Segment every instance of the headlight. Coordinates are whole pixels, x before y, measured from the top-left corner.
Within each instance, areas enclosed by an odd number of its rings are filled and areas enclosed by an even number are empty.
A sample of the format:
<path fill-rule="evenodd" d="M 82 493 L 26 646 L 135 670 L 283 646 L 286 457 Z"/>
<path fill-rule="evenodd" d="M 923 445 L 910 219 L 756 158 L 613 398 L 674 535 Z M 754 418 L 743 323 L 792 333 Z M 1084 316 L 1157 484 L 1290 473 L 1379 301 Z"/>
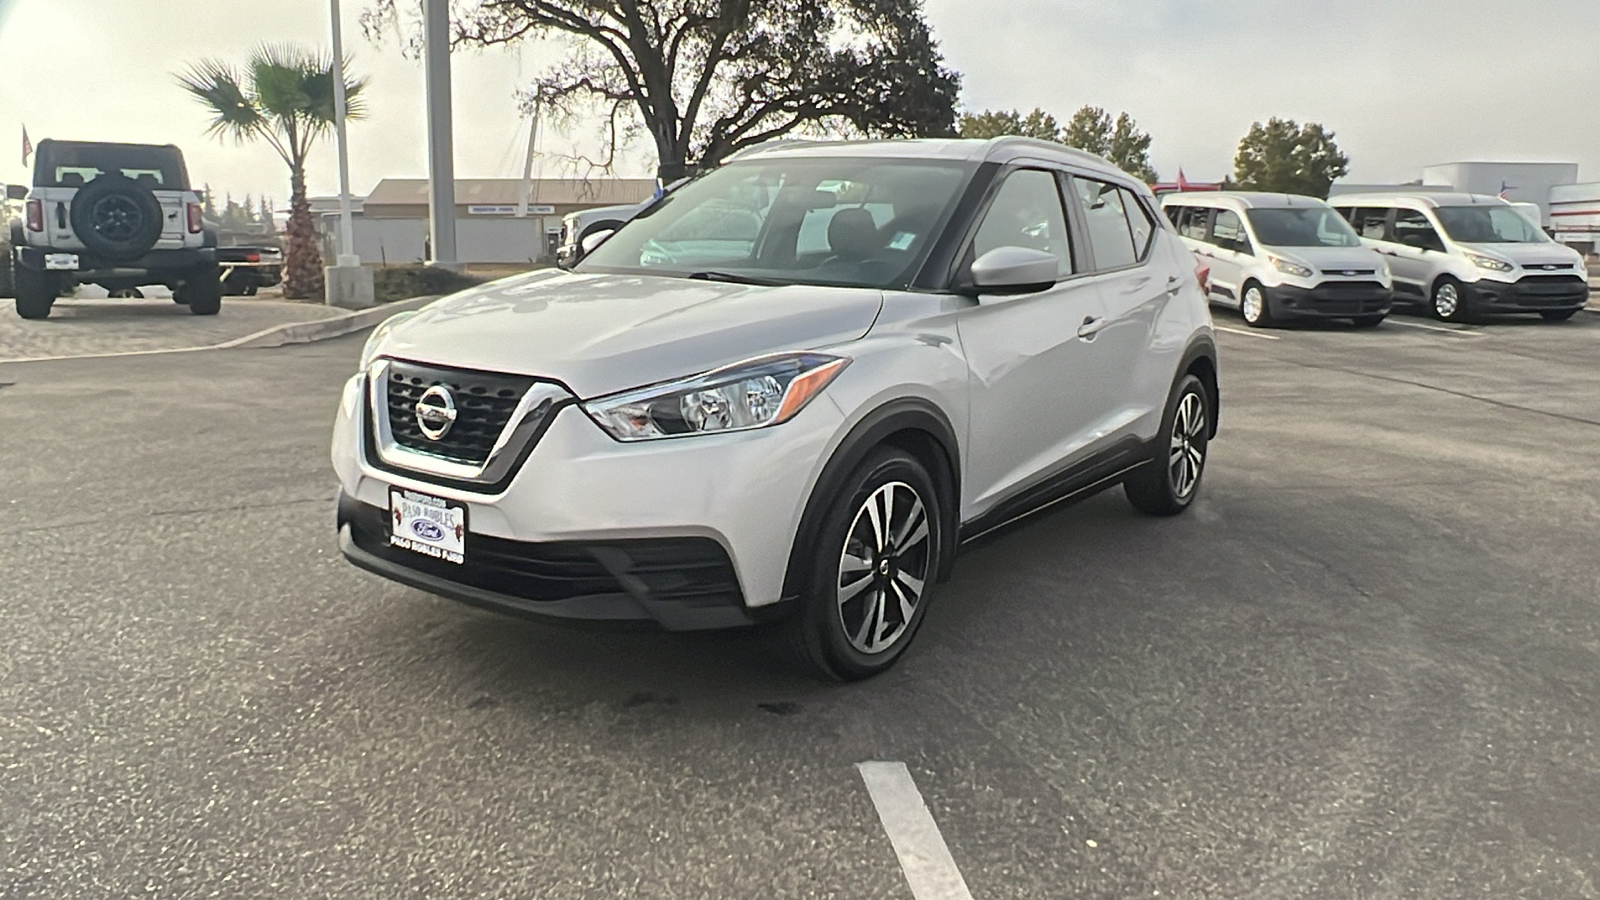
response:
<path fill-rule="evenodd" d="M 1311 268 L 1285 259 L 1269 255 L 1268 259 L 1278 271 L 1297 277 L 1305 278 L 1313 276 L 1314 272 Z"/>
<path fill-rule="evenodd" d="M 1476 266 L 1482 268 L 1502 272 L 1512 271 L 1513 267 L 1511 263 L 1491 257 L 1468 253 L 1465 257 Z"/>
<path fill-rule="evenodd" d="M 397 324 L 416 314 L 416 311 L 403 311 L 386 319 L 375 328 L 364 345 L 361 356 L 359 369 L 364 370 L 372 362 L 379 346 Z"/>
<path fill-rule="evenodd" d="M 757 358 L 683 380 L 647 387 L 586 402 L 582 407 L 600 427 L 618 441 L 635 441 L 720 432 L 749 430 L 779 424 L 793 417 L 850 364 L 850 359 L 814 353 L 792 353 Z"/>

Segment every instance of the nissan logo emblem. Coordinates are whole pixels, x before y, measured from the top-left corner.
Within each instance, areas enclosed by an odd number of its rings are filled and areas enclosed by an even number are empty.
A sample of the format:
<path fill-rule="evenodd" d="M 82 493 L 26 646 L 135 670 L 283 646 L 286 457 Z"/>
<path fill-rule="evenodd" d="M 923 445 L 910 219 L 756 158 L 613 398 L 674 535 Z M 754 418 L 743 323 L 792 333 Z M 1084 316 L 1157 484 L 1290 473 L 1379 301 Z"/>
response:
<path fill-rule="evenodd" d="M 434 385 L 427 390 L 416 403 L 414 409 L 417 423 L 424 436 L 433 441 L 438 441 L 445 437 L 453 426 L 457 417 L 457 411 L 453 397 L 448 388 L 442 385 Z"/>

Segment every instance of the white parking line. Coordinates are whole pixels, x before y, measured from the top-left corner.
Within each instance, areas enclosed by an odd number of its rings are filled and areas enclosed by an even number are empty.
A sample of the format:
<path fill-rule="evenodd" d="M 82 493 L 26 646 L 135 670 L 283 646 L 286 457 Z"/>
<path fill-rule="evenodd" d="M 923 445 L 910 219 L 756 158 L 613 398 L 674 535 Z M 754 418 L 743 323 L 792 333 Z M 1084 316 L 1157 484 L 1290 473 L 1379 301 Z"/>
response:
<path fill-rule="evenodd" d="M 1252 330 L 1240 329 L 1219 325 L 1214 325 L 1217 330 L 1259 338 L 1271 340 L 1280 340 L 1280 336 L 1264 333 L 1257 330 Z"/>
<path fill-rule="evenodd" d="M 1460 330 L 1420 323 L 1404 321 L 1400 321 L 1391 317 L 1384 320 L 1389 324 L 1438 332 L 1465 337 L 1480 337 L 1484 336 L 1482 332 Z"/>
<path fill-rule="evenodd" d="M 972 900 L 972 896 L 906 766 L 900 762 L 867 761 L 857 766 L 897 856 L 915 900 Z"/>

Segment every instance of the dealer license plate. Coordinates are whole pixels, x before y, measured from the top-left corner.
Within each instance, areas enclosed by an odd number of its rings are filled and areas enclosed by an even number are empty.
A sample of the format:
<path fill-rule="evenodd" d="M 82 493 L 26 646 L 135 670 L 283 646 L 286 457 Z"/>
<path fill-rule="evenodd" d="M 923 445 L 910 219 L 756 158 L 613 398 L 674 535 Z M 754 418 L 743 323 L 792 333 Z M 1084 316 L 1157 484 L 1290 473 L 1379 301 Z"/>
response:
<path fill-rule="evenodd" d="M 460 565 L 464 560 L 464 545 L 467 526 L 466 508 L 461 504 L 408 490 L 390 489 L 390 542 L 393 546 Z"/>
<path fill-rule="evenodd" d="M 69 253 L 52 253 L 45 256 L 45 269 L 50 270 L 79 270 L 79 255 Z"/>

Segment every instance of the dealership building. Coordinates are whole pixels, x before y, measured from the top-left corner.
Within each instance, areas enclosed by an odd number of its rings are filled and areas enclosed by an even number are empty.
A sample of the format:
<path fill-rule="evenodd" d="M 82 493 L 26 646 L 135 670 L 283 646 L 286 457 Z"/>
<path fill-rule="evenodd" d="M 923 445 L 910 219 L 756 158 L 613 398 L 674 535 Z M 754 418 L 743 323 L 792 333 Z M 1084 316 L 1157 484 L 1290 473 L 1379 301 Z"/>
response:
<path fill-rule="evenodd" d="M 603 206 L 640 203 L 654 195 L 655 180 L 639 178 L 539 178 L 528 181 L 509 179 L 457 179 L 455 187 L 458 256 L 461 263 L 523 264 L 554 259 L 562 217 L 571 212 Z M 385 178 L 365 197 L 356 200 L 353 227 L 355 250 L 365 265 L 400 265 L 428 260 L 428 184 L 426 179 Z M 329 239 L 339 231 L 337 198 L 315 198 L 312 207 L 321 220 L 321 232 Z"/>

